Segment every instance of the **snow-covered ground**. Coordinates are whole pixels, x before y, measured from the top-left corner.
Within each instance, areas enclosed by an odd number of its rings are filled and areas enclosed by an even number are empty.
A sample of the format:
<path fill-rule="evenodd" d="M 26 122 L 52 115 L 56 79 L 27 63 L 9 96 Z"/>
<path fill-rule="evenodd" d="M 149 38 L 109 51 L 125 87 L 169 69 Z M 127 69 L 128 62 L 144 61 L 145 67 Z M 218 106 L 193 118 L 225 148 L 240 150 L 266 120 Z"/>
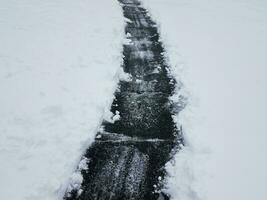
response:
<path fill-rule="evenodd" d="M 116 83 L 116 77 L 121 61 L 122 40 L 124 32 L 124 25 L 122 12 L 120 6 L 116 1 L 104 0 L 99 1 L 87 0 L 45 0 L 0 0 L 0 137 L 0 200 L 56 200 L 62 195 L 72 173 L 75 169 L 85 147 L 89 145 L 101 120 L 104 111 L 111 103 Z"/>
<path fill-rule="evenodd" d="M 118 1 L 50 0 L 0 0 L 0 170 L 0 188 L 1 200 L 53 200 L 60 199 L 78 162 L 83 151 L 91 142 L 101 121 L 105 109 L 109 108 L 116 83 L 121 60 L 121 53 L 123 34 L 123 17 Z M 171 176 L 168 180 L 168 189 L 174 200 L 215 200 L 236 200 L 267 199 L 267 105 L 267 81 L 266 77 L 267 71 L 267 2 L 263 0 L 250 1 L 246 0 L 142 0 L 160 25 L 161 34 L 164 41 L 173 70 L 185 84 L 190 103 L 179 117 L 179 122 L 183 124 L 189 146 L 178 154 L 175 162 L 166 165 Z"/>
<path fill-rule="evenodd" d="M 266 55 L 267 49 L 267 1 L 263 0 L 222 0 L 142 0 L 160 25 L 161 34 L 166 46 L 173 69 L 182 77 L 184 83 L 190 99 L 189 104 L 180 117 L 179 121 L 183 124 L 189 146 L 176 156 L 176 161 L 174 167 L 170 162 L 167 166 L 171 176 L 168 181 L 168 189 L 171 193 L 174 200 L 195 200 L 199 199 L 212 200 L 236 200 L 267 199 L 267 104 L 267 59 Z"/>

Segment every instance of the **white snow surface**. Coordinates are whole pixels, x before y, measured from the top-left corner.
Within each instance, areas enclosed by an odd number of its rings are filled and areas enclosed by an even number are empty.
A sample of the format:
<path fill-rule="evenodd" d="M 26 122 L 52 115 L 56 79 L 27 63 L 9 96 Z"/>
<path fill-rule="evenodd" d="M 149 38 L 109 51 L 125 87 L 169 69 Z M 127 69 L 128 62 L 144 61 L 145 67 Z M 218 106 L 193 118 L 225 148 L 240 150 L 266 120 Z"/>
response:
<path fill-rule="evenodd" d="M 22 0 L 18 1 L 12 0 L 0 0 L 0 136 L 0 200 L 52 200 L 61 199 L 70 181 L 73 181 L 73 173 L 78 165 L 84 150 L 92 141 L 101 122 L 105 109 L 109 108 L 118 79 L 119 70 L 122 60 L 122 44 L 124 40 L 124 21 L 121 8 L 117 1 L 105 0 L 98 1 L 88 0 Z"/>
<path fill-rule="evenodd" d="M 266 104 L 267 100 L 267 59 L 266 55 L 267 49 L 267 1 L 263 0 L 222 0 L 142 0 L 160 26 L 161 35 L 167 50 L 167 54 L 174 73 L 182 80 L 186 88 L 184 92 L 190 100 L 187 107 L 175 120 L 183 125 L 187 143 L 187 147 L 177 154 L 175 160 L 167 164 L 169 174 L 167 191 L 171 194 L 173 200 L 226 200 L 238 200 L 267 199 L 267 108 Z"/>
<path fill-rule="evenodd" d="M 114 0 L 95 1 L 91 0 L 45 0 L 0 0 L 0 179 L 0 188 L 1 200 L 60 200 L 70 182 L 76 179 L 78 185 L 82 178 L 74 172 L 86 147 L 91 143 L 100 124 L 111 102 L 118 78 L 123 77 L 120 70 L 122 43 L 125 42 L 123 26 L 125 22 L 119 4 Z M 142 0 L 160 26 L 161 34 L 173 72 L 186 85 L 185 93 L 189 99 L 188 107 L 178 116 L 173 118 L 182 124 L 186 135 L 187 145 L 167 167 L 170 176 L 167 181 L 167 190 L 172 196 L 172 200 L 236 200 L 267 199 L 267 105 L 267 81 L 266 77 L 267 71 L 267 2 L 263 0 L 250 1 L 246 0 Z"/>

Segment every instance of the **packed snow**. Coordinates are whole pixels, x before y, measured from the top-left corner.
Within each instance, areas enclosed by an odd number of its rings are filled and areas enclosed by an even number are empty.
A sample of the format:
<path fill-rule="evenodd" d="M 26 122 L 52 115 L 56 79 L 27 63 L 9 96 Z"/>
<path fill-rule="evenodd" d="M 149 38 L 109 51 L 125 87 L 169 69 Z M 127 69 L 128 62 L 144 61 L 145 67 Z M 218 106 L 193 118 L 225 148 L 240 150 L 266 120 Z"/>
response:
<path fill-rule="evenodd" d="M 105 109 L 109 109 L 117 82 L 120 67 L 122 60 L 121 52 L 124 34 L 124 21 L 121 8 L 117 1 L 103 0 L 99 1 L 87 0 L 64 0 L 22 0 L 18 1 L 12 0 L 0 0 L 0 117 L 0 200 L 52 200 L 61 199 L 70 182 L 81 183 L 81 177 L 74 172 L 86 147 L 91 143 L 101 122 Z"/>
<path fill-rule="evenodd" d="M 177 154 L 175 160 L 166 165 L 170 176 L 167 182 L 167 190 L 171 195 L 173 200 L 226 200 L 236 200 L 267 199 L 267 108 L 266 104 L 267 100 L 267 60 L 266 56 L 267 48 L 267 1 L 263 0 L 250 1 L 246 0 L 201 0 L 142 0 L 160 26 L 161 36 L 166 48 L 170 63 L 177 78 L 182 80 L 186 88 L 182 92 L 189 100 L 187 107 L 180 115 L 174 117 L 178 124 L 182 124 L 186 137 L 187 147 Z"/>

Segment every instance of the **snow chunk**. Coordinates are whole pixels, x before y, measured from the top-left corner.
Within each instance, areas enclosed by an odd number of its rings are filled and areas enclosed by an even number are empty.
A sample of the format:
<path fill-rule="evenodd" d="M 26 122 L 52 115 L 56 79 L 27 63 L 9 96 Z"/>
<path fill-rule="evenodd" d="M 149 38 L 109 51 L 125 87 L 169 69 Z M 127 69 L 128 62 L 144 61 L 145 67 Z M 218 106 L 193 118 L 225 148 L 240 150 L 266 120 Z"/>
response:
<path fill-rule="evenodd" d="M 118 111 L 114 112 L 116 113 L 113 117 L 113 119 L 112 117 L 113 122 L 118 121 L 120 118 L 120 112 Z"/>
<path fill-rule="evenodd" d="M 115 111 L 115 116 L 109 109 L 109 112 L 108 110 L 104 116 L 104 120 L 110 123 L 114 123 L 114 122 L 119 120 L 120 118 L 120 112 L 119 111 Z"/>
<path fill-rule="evenodd" d="M 128 81 L 126 82 L 131 81 L 132 81 L 132 77 L 131 74 L 127 73 L 123 71 L 122 67 L 121 67 L 118 72 L 119 80 L 124 81 Z"/>
<path fill-rule="evenodd" d="M 89 159 L 84 157 L 80 162 L 78 166 L 78 168 L 76 172 L 74 173 L 73 174 L 70 179 L 68 188 L 67 189 L 67 193 L 69 193 L 74 190 L 78 191 L 78 196 L 80 192 L 81 194 L 80 188 L 83 181 L 83 178 L 81 172 L 82 170 L 86 170 L 88 169 L 88 165 Z"/>

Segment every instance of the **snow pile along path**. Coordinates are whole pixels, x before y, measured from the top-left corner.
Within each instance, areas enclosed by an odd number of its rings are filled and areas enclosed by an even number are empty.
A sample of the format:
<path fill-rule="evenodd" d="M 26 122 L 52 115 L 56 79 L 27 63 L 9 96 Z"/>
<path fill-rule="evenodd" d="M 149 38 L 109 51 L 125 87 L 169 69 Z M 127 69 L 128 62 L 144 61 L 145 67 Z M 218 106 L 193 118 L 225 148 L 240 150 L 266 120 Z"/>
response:
<path fill-rule="evenodd" d="M 263 0 L 250 1 L 246 0 L 201 0 L 142 0 L 161 28 L 161 34 L 170 63 L 177 75 L 182 76 L 182 81 L 190 92 L 189 99 L 189 104 L 180 116 L 176 117 L 179 123 L 182 123 L 188 147 L 178 154 L 174 163 L 168 163 L 170 176 L 167 190 L 171 192 L 173 200 L 194 200 L 198 199 L 213 200 L 236 200 L 267 199 L 267 161 L 266 157 L 267 151 L 267 109 L 266 105 L 267 99 L 266 93 L 267 89 L 267 61 L 266 57 L 267 47 L 267 2 Z"/>
<path fill-rule="evenodd" d="M 49 0 L 45 1 L 37 0 L 0 0 L 0 135 L 0 186 L 1 200 L 54 200 L 62 196 L 65 186 L 61 183 L 68 183 L 68 179 L 75 169 L 85 147 L 89 145 L 94 137 L 105 108 L 109 108 L 117 82 L 116 75 L 121 63 L 121 55 L 124 24 L 121 8 L 117 2 L 108 0 L 96 1 L 91 0 L 85 1 L 81 0 L 71 1 Z"/>

